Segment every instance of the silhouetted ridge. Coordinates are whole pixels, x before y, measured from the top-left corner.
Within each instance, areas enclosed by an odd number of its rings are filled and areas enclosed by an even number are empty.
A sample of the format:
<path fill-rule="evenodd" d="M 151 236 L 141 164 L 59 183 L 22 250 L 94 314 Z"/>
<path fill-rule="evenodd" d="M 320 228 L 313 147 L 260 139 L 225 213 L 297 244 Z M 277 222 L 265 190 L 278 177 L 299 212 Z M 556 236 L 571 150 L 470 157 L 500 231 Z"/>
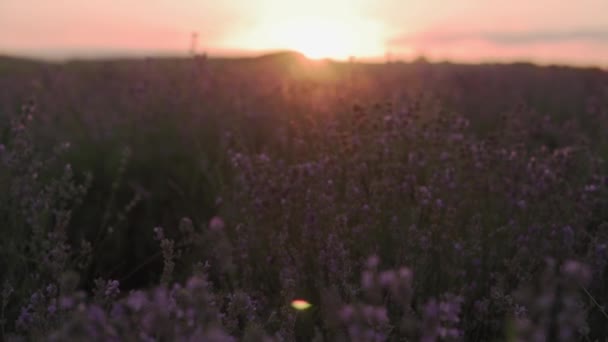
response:
<path fill-rule="evenodd" d="M 292 63 L 306 61 L 308 60 L 305 55 L 295 51 L 281 51 L 279 52 L 271 53 L 267 54 L 254 58 L 255 60 L 260 61 L 266 61 L 276 63 Z"/>

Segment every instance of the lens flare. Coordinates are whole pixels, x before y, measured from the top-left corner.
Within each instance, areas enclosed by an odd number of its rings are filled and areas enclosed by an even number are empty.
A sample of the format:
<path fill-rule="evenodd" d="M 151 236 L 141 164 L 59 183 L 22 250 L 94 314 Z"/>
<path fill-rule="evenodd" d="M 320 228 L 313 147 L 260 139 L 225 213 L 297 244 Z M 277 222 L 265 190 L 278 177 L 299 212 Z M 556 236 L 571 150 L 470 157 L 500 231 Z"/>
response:
<path fill-rule="evenodd" d="M 293 308 L 300 311 L 309 309 L 312 305 L 307 301 L 302 299 L 296 299 L 291 302 L 292 309 Z"/>

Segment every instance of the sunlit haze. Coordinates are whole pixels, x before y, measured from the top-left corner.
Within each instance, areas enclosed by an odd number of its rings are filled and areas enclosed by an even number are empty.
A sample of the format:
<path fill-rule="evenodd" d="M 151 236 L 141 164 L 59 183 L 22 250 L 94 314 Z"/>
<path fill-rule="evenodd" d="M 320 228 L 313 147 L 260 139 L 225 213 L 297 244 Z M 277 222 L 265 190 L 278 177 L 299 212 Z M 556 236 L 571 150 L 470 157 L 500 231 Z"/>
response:
<path fill-rule="evenodd" d="M 300 1 L 278 0 L 231 0 L 221 1 L 199 0 L 112 0 L 100 1 L 62 0 L 1 0 L 0 5 L 0 54 L 20 55 L 51 58 L 88 57 L 115 55 L 187 54 L 191 46 L 192 33 L 197 33 L 197 51 L 215 55 L 246 55 L 279 50 L 296 50 L 311 58 L 330 58 L 344 60 L 352 56 L 362 59 L 410 59 L 423 55 L 432 60 L 449 60 L 470 62 L 528 60 L 545 63 L 563 63 L 608 66 L 608 0 L 561 1 L 553 0 L 524 1 L 440 0 L 417 1 L 397 0 L 318 0 Z"/>

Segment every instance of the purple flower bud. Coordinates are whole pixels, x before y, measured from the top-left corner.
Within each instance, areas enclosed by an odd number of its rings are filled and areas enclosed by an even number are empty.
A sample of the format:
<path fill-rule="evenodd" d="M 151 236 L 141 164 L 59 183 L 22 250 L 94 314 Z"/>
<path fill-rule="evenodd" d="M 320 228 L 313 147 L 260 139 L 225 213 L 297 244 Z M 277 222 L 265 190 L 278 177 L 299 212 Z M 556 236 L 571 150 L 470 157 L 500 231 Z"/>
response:
<path fill-rule="evenodd" d="M 197 290 L 201 289 L 205 287 L 205 282 L 202 278 L 198 277 L 191 277 L 188 281 L 186 285 L 186 288 L 189 290 Z"/>
<path fill-rule="evenodd" d="M 218 217 L 219 216 L 215 216 L 210 220 L 209 225 L 209 229 L 212 231 L 218 232 L 223 230 L 225 228 L 225 224 L 222 218 Z"/>
<path fill-rule="evenodd" d="M 381 306 L 375 309 L 375 318 L 377 323 L 381 324 L 385 324 L 389 322 L 388 315 L 385 307 Z"/>
<path fill-rule="evenodd" d="M 580 282 L 584 285 L 588 283 L 591 279 L 591 272 L 588 266 L 579 262 L 573 260 L 569 260 L 564 263 L 562 267 L 562 271 L 564 275 L 572 280 Z"/>
<path fill-rule="evenodd" d="M 61 297 L 59 301 L 59 305 L 61 309 L 66 310 L 73 308 L 75 304 L 75 300 L 71 297 L 63 296 L 65 297 Z"/>
<path fill-rule="evenodd" d="M 21 329 L 27 329 L 30 324 L 32 323 L 33 319 L 28 309 L 26 308 L 21 308 L 21 311 L 19 316 L 16 322 L 16 326 Z"/>
<path fill-rule="evenodd" d="M 366 263 L 367 268 L 373 269 L 377 268 L 380 262 L 380 258 L 376 255 L 371 255 L 373 256 L 369 257 Z"/>
<path fill-rule="evenodd" d="M 594 184 L 589 184 L 591 185 L 586 185 L 584 189 L 587 192 L 594 192 L 598 190 L 598 187 Z"/>
<path fill-rule="evenodd" d="M 354 311 L 355 312 L 352 306 L 350 305 L 346 305 L 342 307 L 339 313 L 339 316 L 342 321 L 347 322 L 351 320 L 354 315 Z"/>
<path fill-rule="evenodd" d="M 605 256 L 607 248 L 606 244 L 600 244 L 596 246 L 596 252 L 599 257 L 601 257 Z"/>
<path fill-rule="evenodd" d="M 115 280 L 109 280 L 107 283 L 104 293 L 106 297 L 115 297 L 120 293 L 119 286 L 119 281 Z"/>
<path fill-rule="evenodd" d="M 385 271 L 381 273 L 380 274 L 379 280 L 380 284 L 384 287 L 388 287 L 394 284 L 396 279 L 396 275 L 394 271 L 390 270 L 389 271 Z"/>
<path fill-rule="evenodd" d="M 162 240 L 166 237 L 164 237 L 164 232 L 162 227 L 156 227 L 153 229 L 154 235 L 154 239 L 158 241 Z"/>
<path fill-rule="evenodd" d="M 120 320 L 124 319 L 126 315 L 125 308 L 123 305 L 116 303 L 115 302 L 112 306 L 110 313 L 110 317 L 114 320 Z"/>
<path fill-rule="evenodd" d="M 402 280 L 409 282 L 411 282 L 413 277 L 413 273 L 409 268 L 405 267 L 401 267 L 398 272 L 399 278 Z"/>
<path fill-rule="evenodd" d="M 562 231 L 564 242 L 569 245 L 573 243 L 574 241 L 575 234 L 573 229 L 569 226 L 566 226 L 562 228 Z"/>
<path fill-rule="evenodd" d="M 42 298 L 41 294 L 38 292 L 36 292 L 32 294 L 30 298 L 30 304 L 34 306 L 37 305 Z"/>
<path fill-rule="evenodd" d="M 105 313 L 100 307 L 96 305 L 91 305 L 86 313 L 90 321 L 95 322 L 102 324 L 104 323 L 106 318 Z"/>
<path fill-rule="evenodd" d="M 54 284 L 50 284 L 46 287 L 46 291 L 49 296 L 55 296 L 57 292 L 57 288 Z"/>

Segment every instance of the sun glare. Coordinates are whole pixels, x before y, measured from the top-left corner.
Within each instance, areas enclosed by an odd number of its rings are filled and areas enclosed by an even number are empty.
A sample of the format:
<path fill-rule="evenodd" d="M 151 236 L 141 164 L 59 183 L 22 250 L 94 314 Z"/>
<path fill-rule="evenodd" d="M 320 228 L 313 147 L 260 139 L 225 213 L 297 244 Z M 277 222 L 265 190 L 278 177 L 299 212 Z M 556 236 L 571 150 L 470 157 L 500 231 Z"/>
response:
<path fill-rule="evenodd" d="M 378 28 L 373 23 L 336 18 L 299 17 L 301 18 L 285 18 L 255 29 L 246 37 L 241 38 L 239 44 L 255 50 L 264 49 L 278 49 L 295 50 L 312 59 L 319 59 L 328 58 L 340 60 L 345 60 L 352 56 L 359 57 L 369 57 L 382 56 L 384 48 L 381 41 Z"/>
<path fill-rule="evenodd" d="M 318 20 L 304 20 L 300 22 L 293 22 L 287 23 L 276 32 L 276 39 L 286 48 L 296 50 L 310 58 L 317 59 L 324 58 L 345 59 L 353 55 L 360 54 L 362 47 L 353 33 L 353 31 L 335 23 L 325 22 Z"/>

